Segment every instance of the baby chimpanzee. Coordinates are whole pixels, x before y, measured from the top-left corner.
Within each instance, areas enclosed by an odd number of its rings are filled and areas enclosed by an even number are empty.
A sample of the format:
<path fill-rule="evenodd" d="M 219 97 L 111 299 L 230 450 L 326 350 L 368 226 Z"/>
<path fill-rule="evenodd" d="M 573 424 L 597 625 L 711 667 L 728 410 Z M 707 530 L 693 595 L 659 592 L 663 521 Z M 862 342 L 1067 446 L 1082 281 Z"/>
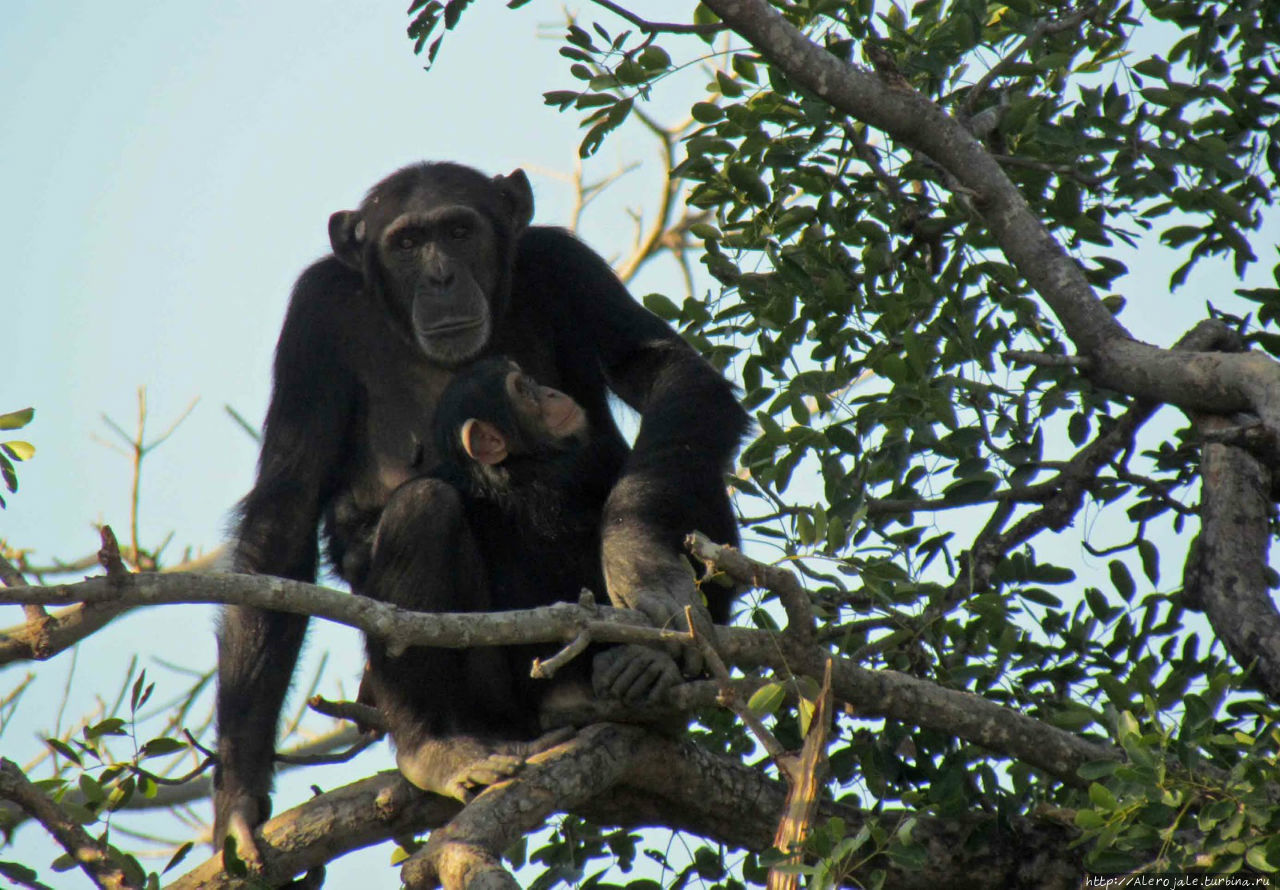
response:
<path fill-rule="evenodd" d="M 527 608 L 577 599 L 584 586 L 603 598 L 605 588 L 600 559 L 600 526 L 604 505 L 627 460 L 628 448 L 614 436 L 593 436 L 582 408 L 563 392 L 540 385 L 508 359 L 491 357 L 457 374 L 442 395 L 432 425 L 440 464 L 427 476 L 404 483 L 393 494 L 378 525 L 366 594 L 417 611 L 490 611 Z M 639 646 L 615 646 L 569 664 L 551 681 L 530 678 L 531 659 L 555 652 L 555 644 L 464 649 L 413 647 L 393 655 L 381 640 L 368 639 L 368 692 L 383 712 L 395 744 L 400 771 L 418 787 L 466 800 L 474 788 L 508 777 L 537 748 L 543 704 L 597 693 L 636 702 L 656 698 L 682 679 L 672 660 L 659 652 Z"/>

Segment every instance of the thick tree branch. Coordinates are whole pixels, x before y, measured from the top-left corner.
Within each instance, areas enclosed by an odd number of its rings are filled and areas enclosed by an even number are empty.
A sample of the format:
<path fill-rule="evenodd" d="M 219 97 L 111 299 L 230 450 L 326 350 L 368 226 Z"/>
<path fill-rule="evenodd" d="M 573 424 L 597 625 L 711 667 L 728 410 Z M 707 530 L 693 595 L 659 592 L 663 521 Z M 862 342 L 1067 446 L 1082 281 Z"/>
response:
<path fill-rule="evenodd" d="M 1246 450 L 1230 445 L 1210 443 L 1203 445 L 1201 464 L 1202 487 L 1201 530 L 1191 549 L 1184 574 L 1184 596 L 1203 609 L 1215 631 L 1238 664 L 1252 673 L 1254 682 L 1274 701 L 1280 701 L 1280 617 L 1264 571 L 1268 563 L 1271 476 L 1261 462 Z M 1211 429 L 1226 422 L 1214 417 L 1200 418 L 1198 426 Z"/>
<path fill-rule="evenodd" d="M 47 660 L 96 632 L 120 615 L 134 608 L 133 604 L 74 605 L 50 615 L 44 613 L 41 606 L 24 606 L 24 610 L 41 610 L 27 613 L 27 623 L 0 630 L 0 667 L 21 660 Z M 225 547 L 220 546 L 209 553 L 159 570 L 166 574 L 211 571 L 225 558 Z M 27 571 L 38 578 L 46 574 L 81 572 L 101 564 L 100 553 L 73 562 L 46 567 L 27 567 Z M 25 586 L 25 580 L 11 565 L 6 573 L 0 565 L 1 578 L 7 587 Z"/>
<path fill-rule="evenodd" d="M 192 602 L 248 605 L 323 618 L 395 640 L 396 644 L 458 647 L 572 640 L 585 630 L 596 642 L 686 643 L 688 634 L 639 626 L 643 619 L 631 611 L 563 603 L 522 612 L 478 613 L 414 613 L 362 597 L 275 577 L 231 574 L 183 575 L 132 574 L 115 582 L 99 577 L 77 584 L 5 591 L 0 603 L 131 602 L 150 605 Z M 951 734 L 1040 768 L 1069 783 L 1080 784 L 1077 768 L 1088 761 L 1121 758 L 1119 750 L 1079 737 L 969 693 L 949 689 L 893 671 L 872 671 L 837 659 L 832 692 L 866 717 L 885 717 Z M 821 677 L 829 652 L 821 646 L 748 628 L 715 628 L 716 648 L 728 663 L 744 667 L 769 666 L 789 677 L 792 673 Z M 728 574 L 732 566 L 716 564 Z"/>
<path fill-rule="evenodd" d="M 629 767 L 618 786 L 570 810 L 599 824 L 636 828 L 660 826 L 693 833 L 730 846 L 758 850 L 767 849 L 785 805 L 786 787 L 732 758 L 717 755 L 684 742 L 647 734 L 634 752 Z M 1069 847 L 1076 833 L 1059 825 L 1015 819 L 1003 821 L 1000 832 L 984 830 L 994 819 L 977 813 L 970 818 L 945 820 L 918 816 L 911 837 L 930 852 L 925 868 L 903 867 L 882 856 L 870 857 L 858 874 L 885 868 L 888 886 L 909 890 L 1006 887 L 1075 888 L 1080 881 L 1082 850 Z M 390 771 L 316 797 L 268 822 L 260 830 L 266 882 L 273 887 L 345 853 L 386 839 L 410 836 L 445 824 L 460 811 L 458 802 L 420 792 Z M 227 876 L 217 855 L 168 886 L 170 890 L 247 890 L 250 881 Z M 824 803 L 820 808 L 820 819 L 838 815 L 855 834 L 870 818 L 854 808 Z M 888 811 L 875 817 L 890 831 L 912 814 Z"/>
<path fill-rule="evenodd" d="M 642 615 L 625 609 L 585 608 L 577 604 L 563 603 L 523 612 L 425 614 L 406 611 L 371 599 L 292 580 L 263 575 L 225 574 L 170 574 L 135 573 L 114 580 L 101 576 L 73 584 L 0 590 L 0 605 L 59 604 L 84 603 L 86 612 L 98 608 L 118 614 L 132 607 L 188 603 L 247 605 L 277 611 L 314 616 L 349 626 L 388 640 L 392 646 L 425 645 L 465 648 L 519 642 L 568 642 L 585 630 L 596 642 L 666 644 L 688 642 L 687 634 L 651 628 Z"/>
<path fill-rule="evenodd" d="M 500 864 L 501 852 L 525 834 L 537 829 L 555 812 L 577 806 L 616 784 L 626 772 L 649 734 L 640 727 L 602 724 L 586 728 L 575 738 L 532 759 L 516 780 L 488 788 L 445 826 L 432 832 L 428 844 L 405 863 L 400 876 L 409 890 L 429 890 L 437 877 L 446 890 L 520 888 Z"/>
<path fill-rule="evenodd" d="M 695 532 L 686 537 L 685 546 L 690 552 L 716 570 L 727 574 L 739 585 L 756 588 L 765 588 L 777 594 L 788 617 L 788 630 L 799 639 L 807 641 L 813 638 L 816 632 L 816 621 L 810 597 L 800 584 L 792 572 L 749 559 L 735 548 L 715 543 L 699 532 Z"/>

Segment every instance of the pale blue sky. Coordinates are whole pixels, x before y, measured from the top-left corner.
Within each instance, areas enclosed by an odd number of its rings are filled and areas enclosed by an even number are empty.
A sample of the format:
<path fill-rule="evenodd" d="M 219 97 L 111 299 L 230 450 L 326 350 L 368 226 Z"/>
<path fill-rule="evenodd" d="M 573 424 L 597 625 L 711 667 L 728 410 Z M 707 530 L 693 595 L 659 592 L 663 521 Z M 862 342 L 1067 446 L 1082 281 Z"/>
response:
<path fill-rule="evenodd" d="M 202 401 L 184 425 L 148 462 L 143 484 L 143 545 L 154 546 L 172 529 L 175 546 L 213 547 L 220 541 L 228 511 L 251 483 L 257 448 L 221 411 L 230 402 L 256 425 L 267 403 L 271 354 L 292 281 L 305 265 L 326 251 L 328 214 L 356 204 L 366 188 L 399 165 L 424 158 L 457 158 L 495 174 L 523 165 L 531 172 L 541 222 L 564 222 L 571 197 L 563 182 L 542 171 L 571 171 L 580 134 L 575 117 L 544 108 L 540 93 L 573 85 L 555 42 L 536 39 L 537 27 L 563 22 L 560 5 L 545 1 L 511 13 L 495 0 L 474 4 L 429 75 L 412 53 L 401 0 L 359 3 L 322 0 L 204 4 L 131 0 L 116 3 L 9 1 L 0 29 L 0 258 L 10 277 L 0 297 L 0 413 L 34 404 L 38 419 L 23 433 L 40 451 L 20 469 L 21 488 L 0 514 L 0 536 L 36 549 L 40 559 L 78 557 L 97 547 L 90 521 L 106 520 L 123 538 L 128 520 L 129 463 L 90 438 L 106 432 L 100 412 L 132 428 L 137 385 L 148 385 L 153 429 L 163 428 L 197 396 Z M 91 707 L 95 693 L 110 698 L 133 651 L 203 670 L 214 661 L 209 609 L 182 607 L 156 610 L 124 620 L 82 647 L 64 725 Z M 1205 298 L 1226 306 L 1235 283 L 1226 265 L 1206 266 L 1172 300 L 1167 293 L 1168 256 L 1148 247 L 1121 288 L 1131 306 L 1122 319 L 1140 336 L 1166 345 L 1202 315 Z M 0 741 L 6 756 L 25 762 L 42 748 L 33 733 L 51 729 L 72 659 L 67 653 L 45 667 Z M 620 202 L 587 218 L 583 236 L 606 254 L 624 249 L 632 229 L 619 204 L 638 202 L 649 179 L 636 173 L 624 180 Z M 332 648 L 327 694 L 359 673 L 358 637 L 332 628 L 312 636 L 309 657 Z M 331 869 L 332 886 L 397 887 L 385 850 L 349 858 Z M 305 779 L 281 783 L 277 812 L 309 796 L 307 782 L 333 787 L 352 774 L 390 766 L 384 747 L 349 770 L 307 771 Z M 3 856 L 42 868 L 56 853 L 41 832 L 26 827 Z M 651 156 L 651 147 L 635 137 L 606 141 L 594 171 Z M 631 289 L 679 291 L 679 281 L 652 272 Z M 177 693 L 178 677 L 152 668 L 160 699 Z M 24 667 L 0 672 L 0 697 L 21 680 Z M 1250 283 L 1265 283 L 1274 257 L 1265 254 Z M 59 887 L 88 886 L 77 873 L 55 877 Z M 0 625 L 19 620 L 11 608 Z"/>

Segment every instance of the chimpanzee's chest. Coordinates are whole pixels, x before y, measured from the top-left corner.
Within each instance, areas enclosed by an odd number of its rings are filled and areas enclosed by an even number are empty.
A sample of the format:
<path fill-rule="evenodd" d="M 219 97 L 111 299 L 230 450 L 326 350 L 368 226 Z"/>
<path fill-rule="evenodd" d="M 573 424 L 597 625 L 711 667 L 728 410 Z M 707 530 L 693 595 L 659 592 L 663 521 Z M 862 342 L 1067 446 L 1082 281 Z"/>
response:
<path fill-rule="evenodd" d="M 529 608 L 564 601 L 577 601 L 584 586 L 603 599 L 605 590 L 600 560 L 599 511 L 577 509 L 560 517 L 544 503 L 542 516 L 534 517 L 494 509 L 492 505 L 471 503 L 468 509 L 468 523 L 475 537 L 487 569 L 493 607 L 500 609 Z"/>

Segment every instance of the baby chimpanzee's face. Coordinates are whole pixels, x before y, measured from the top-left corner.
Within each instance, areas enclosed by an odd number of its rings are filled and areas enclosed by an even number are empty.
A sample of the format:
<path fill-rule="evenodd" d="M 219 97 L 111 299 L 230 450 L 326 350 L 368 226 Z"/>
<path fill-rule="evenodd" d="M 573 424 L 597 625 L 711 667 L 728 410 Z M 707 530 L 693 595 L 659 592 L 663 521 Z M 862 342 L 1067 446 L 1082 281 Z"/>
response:
<path fill-rule="evenodd" d="M 513 408 L 520 417 L 522 424 L 531 437 L 550 442 L 584 438 L 587 430 L 587 419 L 584 411 L 572 398 L 560 391 L 540 384 L 514 365 L 506 380 L 506 387 Z"/>
<path fill-rule="evenodd" d="M 539 384 L 511 361 L 504 377 L 486 376 L 487 385 L 495 387 L 501 380 L 502 392 L 477 393 L 474 404 L 476 412 L 460 428 L 461 441 L 468 458 L 482 465 L 497 466 L 513 455 L 553 455 L 586 443 L 589 436 L 588 421 L 584 410 L 570 397 L 561 391 Z M 490 370 L 483 368 L 467 372 L 473 375 L 489 375 Z"/>

